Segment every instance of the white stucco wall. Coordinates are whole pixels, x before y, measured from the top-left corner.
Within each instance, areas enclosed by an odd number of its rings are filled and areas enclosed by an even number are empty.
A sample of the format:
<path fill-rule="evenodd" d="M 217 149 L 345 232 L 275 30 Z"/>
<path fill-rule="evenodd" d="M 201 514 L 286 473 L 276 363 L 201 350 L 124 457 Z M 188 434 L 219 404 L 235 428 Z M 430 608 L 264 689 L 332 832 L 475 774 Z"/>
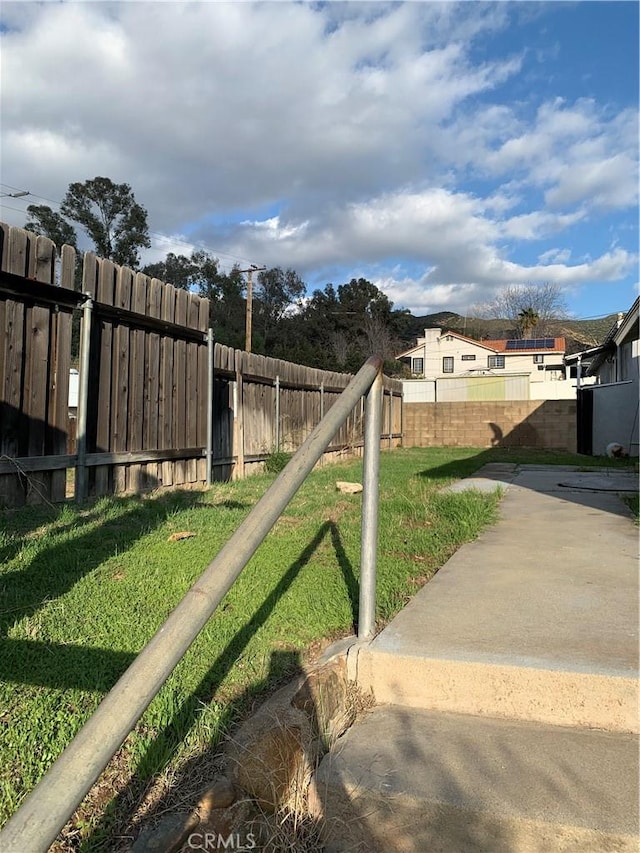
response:
<path fill-rule="evenodd" d="M 576 378 L 565 380 L 550 380 L 539 382 L 531 382 L 530 391 L 530 399 L 535 400 L 547 400 L 576 399 L 577 395 L 576 386 Z M 591 385 L 595 384 L 595 377 L 588 377 L 582 380 L 582 385 Z"/>
<path fill-rule="evenodd" d="M 403 380 L 403 389 L 404 401 L 408 403 L 423 402 L 448 402 L 478 400 L 559 400 L 576 398 L 576 380 L 536 382 L 531 382 L 529 374 L 514 375 L 500 371 L 496 371 L 489 375 L 472 377 L 440 377 L 436 379 L 421 379 Z"/>
<path fill-rule="evenodd" d="M 435 380 L 429 380 L 418 379 L 414 380 L 403 380 L 403 399 L 405 403 L 426 402 L 435 402 Z"/>
<path fill-rule="evenodd" d="M 514 372 L 527 372 L 531 374 L 531 383 L 545 383 L 549 381 L 553 381 L 550 373 L 560 381 L 564 373 L 563 354 L 546 352 L 543 355 L 544 360 L 542 364 L 543 370 L 539 370 L 539 365 L 534 362 L 534 358 L 532 354 L 520 354 L 516 355 L 505 353 L 505 369 Z"/>

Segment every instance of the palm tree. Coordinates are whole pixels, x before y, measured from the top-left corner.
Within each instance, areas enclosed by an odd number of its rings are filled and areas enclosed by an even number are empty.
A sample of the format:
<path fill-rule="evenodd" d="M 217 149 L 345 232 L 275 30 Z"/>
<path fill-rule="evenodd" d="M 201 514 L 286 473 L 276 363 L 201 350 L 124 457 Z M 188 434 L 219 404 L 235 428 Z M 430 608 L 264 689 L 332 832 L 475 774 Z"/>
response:
<path fill-rule="evenodd" d="M 539 322 L 540 318 L 538 312 L 531 306 L 521 309 L 518 315 L 518 326 L 522 336 L 522 338 L 527 338 L 532 335 Z"/>

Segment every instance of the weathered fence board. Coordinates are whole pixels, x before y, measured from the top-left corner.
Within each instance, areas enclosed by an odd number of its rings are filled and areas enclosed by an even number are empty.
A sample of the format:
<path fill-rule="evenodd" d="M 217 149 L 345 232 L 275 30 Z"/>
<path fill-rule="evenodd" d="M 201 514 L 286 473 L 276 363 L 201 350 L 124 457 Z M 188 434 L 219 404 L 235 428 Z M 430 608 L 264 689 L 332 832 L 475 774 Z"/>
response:
<path fill-rule="evenodd" d="M 127 406 L 129 386 L 130 330 L 126 324 L 120 323 L 114 329 L 112 368 L 112 386 L 114 390 L 113 399 L 111 427 L 112 433 L 112 445 L 115 452 L 125 451 L 127 444 Z M 119 268 L 117 276 L 114 304 L 120 309 L 131 310 L 131 299 L 134 274 L 129 268 Z M 124 492 L 127 486 L 126 477 L 126 468 L 122 466 L 115 466 L 113 478 L 113 488 L 116 493 Z"/>
<path fill-rule="evenodd" d="M 25 418 L 22 409 L 23 373 L 22 369 L 24 341 L 25 304 L 8 298 L 5 303 L 5 323 L 4 332 L 5 352 L 4 363 L 2 429 L 0 433 L 0 456 L 9 458 L 25 455 L 21 450 L 19 437 L 25 435 L 24 422 Z M 3 231 L 3 268 L 16 275 L 26 275 L 26 254 L 27 234 L 4 226 Z M 20 474 L 1 476 L 0 481 L 0 497 L 7 505 L 21 505 L 26 499 L 25 482 Z"/>
<path fill-rule="evenodd" d="M 71 362 L 72 330 L 73 311 L 60 309 L 56 316 L 56 321 L 52 326 L 53 343 L 52 352 L 55 356 L 53 380 L 48 417 L 48 422 L 54 427 L 49 433 L 45 454 L 60 455 L 68 452 L 69 381 Z M 76 252 L 72 247 L 63 246 L 60 255 L 59 285 L 63 288 L 73 292 L 75 278 L 76 260 Z M 51 472 L 51 501 L 58 502 L 66 498 L 66 470 Z"/>
<path fill-rule="evenodd" d="M 0 238 L 2 242 L 2 284 L 0 294 L 0 457 L 13 466 L 14 474 L 0 474 L 0 503 L 15 506 L 22 504 L 64 500 L 66 492 L 66 470 L 32 469 L 35 473 L 25 476 L 26 469 L 15 460 L 65 455 L 67 449 L 68 392 L 72 310 L 79 300 L 72 292 L 76 252 L 68 246 L 62 254 L 58 270 L 55 246 L 50 240 L 0 223 Z M 23 294 L 22 282 L 26 283 Z"/>

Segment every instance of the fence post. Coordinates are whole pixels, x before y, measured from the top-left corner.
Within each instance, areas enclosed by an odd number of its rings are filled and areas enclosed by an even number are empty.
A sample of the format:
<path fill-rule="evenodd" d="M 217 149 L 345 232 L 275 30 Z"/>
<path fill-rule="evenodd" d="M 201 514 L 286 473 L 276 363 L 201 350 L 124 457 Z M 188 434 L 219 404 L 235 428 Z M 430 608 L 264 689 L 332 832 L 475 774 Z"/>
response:
<path fill-rule="evenodd" d="M 324 384 L 324 381 L 322 381 L 320 385 L 320 422 L 323 418 L 325 413 Z M 321 467 L 325 465 L 326 459 L 327 454 L 325 450 L 320 460 L 319 464 Z"/>
<path fill-rule="evenodd" d="M 370 640 L 375 632 L 378 517 L 378 502 L 383 389 L 383 375 L 380 369 L 366 396 L 363 477 L 362 520 L 358 632 L 358 640 Z"/>
<path fill-rule="evenodd" d="M 275 380 L 275 450 L 278 454 L 280 450 L 280 381 L 279 375 L 276 375 Z"/>
<path fill-rule="evenodd" d="M 75 501 L 80 504 L 84 503 L 88 496 L 88 485 L 86 461 L 87 447 L 87 414 L 90 365 L 89 361 L 93 311 L 93 299 L 89 298 L 84 302 L 81 332 L 81 345 L 78 384 L 78 398 L 77 421 L 76 450 L 77 457 L 75 479 Z"/>
<path fill-rule="evenodd" d="M 243 385 L 242 360 L 243 356 L 242 352 L 235 350 L 236 379 L 234 391 L 234 453 L 236 460 L 233 479 L 244 479 L 244 411 L 243 400 L 244 396 Z"/>
<path fill-rule="evenodd" d="M 213 442 L 213 394 L 214 372 L 214 340 L 212 327 L 207 332 L 208 379 L 207 398 L 207 434 L 206 457 L 206 480 L 207 486 L 212 486 L 212 464 Z"/>
<path fill-rule="evenodd" d="M 394 398 L 392 388 L 389 391 L 389 399 L 388 422 L 388 449 L 392 449 L 393 418 L 393 402 Z"/>

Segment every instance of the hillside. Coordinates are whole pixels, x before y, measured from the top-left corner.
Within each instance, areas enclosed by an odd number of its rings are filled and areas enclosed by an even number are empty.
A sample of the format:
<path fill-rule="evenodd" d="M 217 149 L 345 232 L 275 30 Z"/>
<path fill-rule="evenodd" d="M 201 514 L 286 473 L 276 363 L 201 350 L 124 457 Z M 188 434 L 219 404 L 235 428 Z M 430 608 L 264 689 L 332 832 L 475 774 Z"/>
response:
<path fill-rule="evenodd" d="M 511 323 L 505 319 L 492 319 L 466 318 L 453 312 L 440 312 L 413 318 L 407 325 L 407 333 L 411 338 L 406 342 L 409 347 L 416 338 L 423 335 L 424 329 L 437 327 L 456 331 L 476 339 L 506 339 L 516 336 Z M 544 334 L 566 337 L 568 355 L 597 345 L 602 342 L 616 321 L 617 315 L 612 314 L 607 317 L 595 320 L 579 320 L 563 319 L 551 322 L 545 329 Z"/>

